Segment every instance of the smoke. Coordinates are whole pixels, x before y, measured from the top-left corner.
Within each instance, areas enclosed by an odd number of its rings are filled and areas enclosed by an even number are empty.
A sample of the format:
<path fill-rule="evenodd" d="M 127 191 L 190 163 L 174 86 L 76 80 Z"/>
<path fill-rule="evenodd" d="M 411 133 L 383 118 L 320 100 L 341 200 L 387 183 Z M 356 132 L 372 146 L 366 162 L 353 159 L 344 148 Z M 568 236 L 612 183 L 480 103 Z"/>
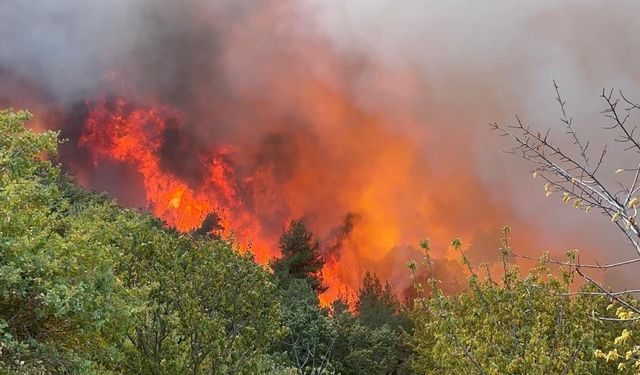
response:
<path fill-rule="evenodd" d="M 40 1 L 7 0 L 0 4 L 0 105 L 31 108 L 38 118 L 35 127 L 61 129 L 68 142 L 60 155 L 64 165 L 80 182 L 94 189 L 107 191 L 125 205 L 151 207 L 155 214 L 184 230 L 197 229 L 211 211 L 221 212 L 220 225 L 248 244 L 262 263 L 276 254 L 275 240 L 289 219 L 302 217 L 322 241 L 329 260 L 325 277 L 334 288 L 356 287 L 363 272 L 372 269 L 404 290 L 408 280 L 403 261 L 420 256 L 412 247 L 421 237 L 431 238 L 444 270 L 456 268 L 447 263 L 459 256 L 447 247 L 450 237 L 462 236 L 472 259 L 477 263 L 496 260 L 501 225 L 511 224 L 517 252 L 532 254 L 548 249 L 558 254 L 570 248 L 579 248 L 603 261 L 626 258 L 626 248 L 601 220 L 558 207 L 558 202 L 543 198 L 542 187 L 531 181 L 525 164 L 500 153 L 508 144 L 488 131 L 487 122 L 511 122 L 515 113 L 540 128 L 554 126 L 559 113 L 553 102 L 552 78 L 558 80 L 583 135 L 602 140 L 599 93 L 603 86 L 617 85 L 637 98 L 640 76 L 634 67 L 640 27 L 632 18 L 640 6 L 630 0 L 609 7 L 597 2 L 559 3 L 551 1 L 516 3 L 441 2 L 372 0 L 186 1 L 152 0 L 92 2 L 78 0 Z M 613 249 L 602 258 L 598 249 Z"/>
<path fill-rule="evenodd" d="M 537 250 L 550 249 L 557 253 L 568 248 L 579 248 L 600 262 L 632 257 L 630 250 L 605 220 L 558 207 L 557 200 L 542 198 L 540 183 L 533 183 L 526 171 L 526 164 L 498 153 L 509 145 L 486 130 L 486 122 L 511 123 L 515 113 L 536 129 L 552 128 L 552 135 L 563 147 L 572 148 L 558 120 L 560 111 L 553 99 L 552 79 L 557 79 L 578 132 L 592 142 L 592 150 L 596 150 L 613 136 L 602 128 L 605 122 L 600 113 L 604 103 L 598 97 L 602 89 L 614 86 L 632 97 L 640 96 L 640 76 L 635 66 L 640 27 L 633 17 L 640 9 L 640 5 L 632 1 L 619 2 L 612 6 L 595 1 L 559 3 L 554 1 L 477 3 L 472 1 L 442 2 L 404 1 L 401 6 L 384 0 L 342 2 L 309 0 L 304 3 L 314 11 L 316 20 L 340 51 L 347 55 L 356 51 L 393 71 L 413 71 L 420 84 L 417 96 L 392 98 L 385 96 L 379 101 L 364 93 L 362 101 L 374 108 L 418 107 L 421 121 L 438 133 L 424 149 L 430 161 L 443 160 L 439 155 L 447 155 L 448 168 L 458 174 L 475 173 L 491 198 L 508 203 L 512 216 L 525 220 L 527 226 L 534 224 L 539 239 L 532 247 Z M 609 141 L 607 171 L 632 162 L 616 143 Z M 480 259 L 485 259 L 494 232 L 485 232 L 473 238 L 475 243 L 482 242 Z M 454 147 L 457 157 L 449 156 L 455 143 L 462 147 Z M 522 231 L 516 230 L 514 237 L 520 236 Z"/>

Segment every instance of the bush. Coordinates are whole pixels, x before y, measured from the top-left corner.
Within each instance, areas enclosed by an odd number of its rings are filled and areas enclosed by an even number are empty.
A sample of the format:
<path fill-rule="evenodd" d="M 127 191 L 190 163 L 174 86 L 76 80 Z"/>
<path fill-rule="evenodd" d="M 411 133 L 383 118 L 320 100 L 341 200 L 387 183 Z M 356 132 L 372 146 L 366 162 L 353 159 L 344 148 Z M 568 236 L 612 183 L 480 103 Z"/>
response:
<path fill-rule="evenodd" d="M 175 232 L 147 214 L 121 208 L 105 197 L 84 191 L 60 174 L 59 168 L 50 161 L 57 147 L 57 133 L 35 134 L 22 126 L 30 117 L 26 112 L 1 111 L 0 118 L 0 372 L 31 373 L 183 373 L 250 374 L 270 371 L 277 367 L 267 355 L 270 344 L 281 334 L 279 302 L 272 276 L 246 255 L 240 255 L 229 243 L 204 236 L 192 236 Z"/>
<path fill-rule="evenodd" d="M 429 279 L 430 297 L 417 299 L 413 313 L 414 331 L 413 342 L 415 353 L 412 363 L 412 370 L 418 374 L 436 374 L 467 373 L 492 374 L 504 373 L 515 374 L 563 374 L 610 373 L 616 369 L 612 364 L 595 361 L 594 350 L 615 338 L 617 333 L 614 327 L 594 318 L 605 313 L 609 303 L 606 297 L 570 293 L 575 271 L 560 268 L 559 277 L 554 275 L 545 262 L 545 258 L 523 278 L 517 267 L 506 262 L 510 252 L 505 236 L 503 250 L 504 270 L 500 280 L 493 280 L 489 273 L 483 280 L 477 275 L 464 255 L 462 261 L 469 266 L 470 274 L 468 288 L 459 295 L 445 296 L 439 288 L 437 280 Z M 425 242 L 425 266 L 430 267 L 429 247 Z M 408 264 L 415 276 L 417 265 L 413 262 Z M 453 245 L 457 250 L 461 249 L 460 240 L 454 240 Z M 590 292 L 592 286 L 582 288 L 583 292 Z M 417 283 L 416 288 L 422 291 L 423 286 Z"/>

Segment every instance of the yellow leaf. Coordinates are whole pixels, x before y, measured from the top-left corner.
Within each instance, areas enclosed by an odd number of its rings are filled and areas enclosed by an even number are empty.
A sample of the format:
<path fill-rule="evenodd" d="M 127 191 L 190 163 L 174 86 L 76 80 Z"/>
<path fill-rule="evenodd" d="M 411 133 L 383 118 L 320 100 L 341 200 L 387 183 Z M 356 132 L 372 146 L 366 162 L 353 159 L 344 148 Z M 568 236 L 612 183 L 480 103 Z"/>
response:
<path fill-rule="evenodd" d="M 611 360 L 617 360 L 619 357 L 619 353 L 618 355 L 617 349 L 615 349 L 608 352 L 605 357 L 606 361 L 608 362 Z"/>
<path fill-rule="evenodd" d="M 618 369 L 618 370 L 622 371 L 622 370 L 626 369 L 626 365 L 622 362 L 620 362 L 617 367 Z"/>
<path fill-rule="evenodd" d="M 625 342 L 631 335 L 631 331 L 627 330 L 629 329 L 624 329 L 619 337 L 616 337 L 614 340 L 614 345 L 619 345 Z"/>

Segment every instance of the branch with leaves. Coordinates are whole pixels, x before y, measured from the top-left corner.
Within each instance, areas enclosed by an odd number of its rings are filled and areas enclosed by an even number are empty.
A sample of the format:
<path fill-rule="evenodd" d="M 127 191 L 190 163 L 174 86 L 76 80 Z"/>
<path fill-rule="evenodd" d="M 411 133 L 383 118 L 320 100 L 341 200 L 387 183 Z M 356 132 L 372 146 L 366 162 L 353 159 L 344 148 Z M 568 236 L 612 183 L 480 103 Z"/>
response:
<path fill-rule="evenodd" d="M 591 142 L 583 138 L 576 130 L 573 117 L 569 116 L 567 110 L 567 103 L 561 96 L 559 86 L 553 81 L 557 101 L 560 111 L 560 122 L 565 134 L 573 147 L 568 149 L 560 146 L 551 138 L 551 128 L 543 133 L 534 130 L 517 116 L 515 124 L 509 125 L 491 124 L 491 128 L 501 136 L 510 138 L 514 144 L 507 152 L 528 161 L 534 165 L 533 178 L 539 177 L 546 182 L 544 188 L 547 197 L 556 192 L 562 194 L 562 202 L 567 203 L 572 202 L 575 208 L 588 212 L 595 208 L 610 219 L 634 250 L 634 257 L 627 260 L 606 264 L 582 264 L 574 259 L 567 262 L 548 260 L 548 262 L 571 267 L 586 281 L 594 285 L 599 290 L 591 294 L 604 295 L 635 312 L 635 308 L 629 305 L 622 297 L 633 292 L 628 290 L 613 293 L 584 272 L 590 269 L 604 270 L 640 262 L 640 229 L 637 222 L 640 187 L 640 141 L 636 134 L 636 126 L 631 125 L 634 112 L 640 110 L 640 106 L 626 97 L 621 91 L 603 90 L 600 96 L 604 103 L 604 108 L 601 112 L 608 122 L 604 129 L 611 132 L 611 141 L 623 145 L 622 152 L 626 160 L 632 160 L 635 167 L 619 166 L 616 170 L 606 171 L 604 167 L 608 151 L 607 143 L 597 152 L 591 151 Z M 517 257 L 531 259 L 532 257 L 512 254 Z"/>
<path fill-rule="evenodd" d="M 640 109 L 638 105 L 631 102 L 620 92 L 617 96 L 613 94 L 613 90 L 603 92 L 601 96 L 605 104 L 603 114 L 611 123 L 604 128 L 614 132 L 612 140 L 626 145 L 624 151 L 636 160 L 635 168 L 619 168 L 609 174 L 601 172 L 608 152 L 607 144 L 595 156 L 590 150 L 591 142 L 583 140 L 575 130 L 573 119 L 567 115 L 566 101 L 562 99 L 557 85 L 554 80 L 555 95 L 561 111 L 560 121 L 575 150 L 566 150 L 556 144 L 550 137 L 551 129 L 541 133 L 534 130 L 517 116 L 515 124 L 506 126 L 494 123 L 490 127 L 502 136 L 511 138 L 515 146 L 507 151 L 534 164 L 533 177 L 540 177 L 546 181 L 545 192 L 548 197 L 555 192 L 561 193 L 563 202 L 567 203 L 572 202 L 575 207 L 588 212 L 594 208 L 600 211 L 612 220 L 635 250 L 636 255 L 640 255 L 640 229 L 637 222 L 640 172 L 640 142 L 635 135 L 636 128 L 629 125 L 632 112 Z M 630 173 L 633 177 L 628 181 L 608 177 Z M 621 102 L 629 104 L 623 110 L 619 107 Z"/>

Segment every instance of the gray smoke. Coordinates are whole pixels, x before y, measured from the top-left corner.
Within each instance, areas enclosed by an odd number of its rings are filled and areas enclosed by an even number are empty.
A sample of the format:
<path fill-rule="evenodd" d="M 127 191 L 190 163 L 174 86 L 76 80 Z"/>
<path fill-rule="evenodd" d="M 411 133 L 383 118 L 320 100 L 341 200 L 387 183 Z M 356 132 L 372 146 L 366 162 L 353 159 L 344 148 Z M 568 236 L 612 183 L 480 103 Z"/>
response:
<path fill-rule="evenodd" d="M 132 95 L 142 102 L 147 91 L 156 92 L 160 99 L 208 121 L 204 124 L 186 119 L 193 132 L 180 149 L 167 151 L 168 159 L 188 160 L 188 150 L 198 149 L 198 142 L 226 140 L 265 143 L 263 136 L 271 131 L 268 125 L 256 130 L 256 123 L 273 121 L 274 113 L 293 113 L 290 127 L 311 127 L 296 117 L 297 91 L 284 95 L 267 94 L 291 89 L 278 86 L 283 78 L 326 75 L 368 113 L 381 113 L 391 118 L 410 117 L 412 125 L 397 123 L 395 133 L 409 133 L 425 154 L 425 169 L 433 170 L 435 186 L 455 184 L 456 176 L 471 176 L 481 183 L 479 197 L 459 197 L 466 204 L 482 207 L 505 206 L 503 223 L 522 223 L 536 229 L 536 240 L 529 253 L 550 249 L 558 255 L 570 248 L 591 249 L 591 256 L 603 262 L 631 257 L 627 247 L 605 219 L 560 207 L 559 199 L 545 199 L 540 181 L 532 181 L 526 164 L 500 152 L 509 145 L 488 130 L 487 122 L 511 122 L 515 113 L 539 129 L 554 127 L 553 135 L 562 137 L 558 109 L 553 99 L 552 79 L 557 79 L 579 132 L 594 141 L 594 147 L 608 138 L 600 112 L 603 103 L 597 98 L 603 87 L 615 86 L 640 101 L 640 72 L 637 68 L 640 25 L 634 18 L 640 13 L 640 3 L 631 0 L 606 3 L 595 1 L 558 2 L 549 0 L 521 2 L 487 1 L 360 0 L 224 1 L 117 0 L 101 1 L 69 0 L 5 0 L 0 3 L 0 104 L 20 106 L 19 97 L 34 100 L 33 92 L 17 92 L 35 85 L 38 96 L 63 106 L 116 92 L 120 73 Z M 337 77 L 330 64 L 318 63 L 305 47 L 305 40 L 328 40 L 341 68 Z M 449 227 L 474 228 L 474 215 L 462 216 L 463 208 L 453 210 L 456 216 L 441 215 Z M 491 260 L 479 247 L 491 247 L 492 228 L 477 229 L 477 259 Z M 267 5 L 276 8 L 268 25 L 277 25 L 264 34 L 262 18 L 252 16 Z M 269 105 L 269 111 L 246 111 L 246 105 L 264 101 Z M 610 168 L 628 161 L 626 154 L 612 152 Z M 176 167 L 190 175 L 189 165 Z"/>

